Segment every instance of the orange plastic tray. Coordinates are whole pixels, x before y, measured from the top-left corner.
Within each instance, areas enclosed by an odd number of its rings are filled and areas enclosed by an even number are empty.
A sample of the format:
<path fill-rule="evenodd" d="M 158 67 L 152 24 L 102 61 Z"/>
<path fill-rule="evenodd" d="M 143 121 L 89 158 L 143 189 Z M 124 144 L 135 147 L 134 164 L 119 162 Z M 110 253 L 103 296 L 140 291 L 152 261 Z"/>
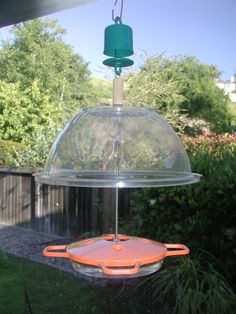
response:
<path fill-rule="evenodd" d="M 99 268 L 107 275 L 129 275 L 138 273 L 140 271 L 140 267 L 160 261 L 169 256 L 176 256 L 189 254 L 189 250 L 184 244 L 164 244 L 159 242 L 137 237 L 130 237 L 123 235 L 119 235 L 119 241 L 115 240 L 115 236 L 112 234 L 101 237 L 92 238 L 80 241 L 67 245 L 63 245 L 49 246 L 44 249 L 43 255 L 49 257 L 55 257 L 66 258 L 72 261 L 90 266 L 94 266 Z"/>

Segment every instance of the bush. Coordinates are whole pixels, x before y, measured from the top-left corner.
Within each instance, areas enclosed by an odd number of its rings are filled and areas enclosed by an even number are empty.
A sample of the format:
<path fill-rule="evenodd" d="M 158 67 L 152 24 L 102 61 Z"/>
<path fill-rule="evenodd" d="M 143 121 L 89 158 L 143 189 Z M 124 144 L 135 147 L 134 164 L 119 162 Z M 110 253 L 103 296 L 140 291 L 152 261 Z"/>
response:
<path fill-rule="evenodd" d="M 215 79 L 219 77 L 220 73 L 215 66 L 200 63 L 195 57 L 189 56 L 179 56 L 167 57 L 163 54 L 156 57 L 152 57 L 148 58 L 139 72 L 128 75 L 126 79 L 125 98 L 127 103 L 135 105 L 141 104 L 144 106 L 155 110 L 166 117 L 167 115 L 174 115 L 176 110 L 188 118 L 183 121 L 182 116 L 179 122 L 184 122 L 184 126 L 191 129 L 193 121 L 201 120 L 208 124 L 208 128 L 213 132 L 219 133 L 232 131 L 234 127 L 231 120 L 232 116 L 228 108 L 229 102 L 229 97 L 223 93 L 225 92 L 218 88 L 215 83 Z M 175 129 L 175 120 L 171 119 L 174 123 Z"/>
<path fill-rule="evenodd" d="M 133 206 L 132 219 L 123 223 L 123 232 L 131 233 L 166 242 L 182 242 L 190 247 L 193 257 L 201 248 L 211 253 L 223 264 L 226 274 L 233 284 L 236 282 L 236 271 L 235 267 L 236 257 L 236 218 L 235 214 L 236 202 L 236 135 L 225 135 L 217 136 L 215 135 L 210 137 L 201 136 L 194 138 L 184 137 L 183 140 L 188 151 L 193 171 L 202 174 L 202 179 L 200 183 L 194 185 L 154 189 L 143 189 L 138 191 L 134 194 L 132 208 Z M 216 267 L 220 266 L 216 263 Z"/>
<path fill-rule="evenodd" d="M 11 163 L 10 160 L 14 154 L 16 148 L 19 152 L 23 152 L 26 147 L 25 145 L 13 141 L 1 140 L 0 141 L 0 165 L 8 165 Z"/>
<path fill-rule="evenodd" d="M 207 254 L 202 252 L 194 258 L 186 257 L 179 257 L 178 259 L 168 260 L 160 271 L 150 277 L 148 277 L 142 281 L 133 289 L 131 300 L 137 300 L 140 302 L 131 302 L 132 309 L 132 313 L 144 313 L 146 309 L 141 307 L 148 301 L 149 307 L 148 313 L 163 314 L 200 314 L 204 313 L 209 314 L 231 314 L 235 313 L 236 297 L 234 293 L 222 276 L 214 270 L 211 263 L 205 261 L 213 259 Z"/>
<path fill-rule="evenodd" d="M 4 163 L 6 166 L 23 167 L 43 167 L 45 163 L 47 157 L 51 146 L 56 136 L 57 132 L 58 132 L 56 128 L 52 128 L 49 130 L 45 130 L 45 132 L 40 132 L 37 134 L 33 133 L 32 138 L 32 143 L 25 146 L 23 150 L 17 146 L 12 148 L 12 150 L 6 153 L 7 158 Z"/>

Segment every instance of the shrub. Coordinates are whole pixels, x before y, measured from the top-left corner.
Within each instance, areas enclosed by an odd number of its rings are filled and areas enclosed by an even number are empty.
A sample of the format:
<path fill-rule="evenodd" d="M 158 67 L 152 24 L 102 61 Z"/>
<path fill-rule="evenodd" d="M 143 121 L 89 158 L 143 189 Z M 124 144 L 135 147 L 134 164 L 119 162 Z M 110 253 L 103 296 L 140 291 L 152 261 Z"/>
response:
<path fill-rule="evenodd" d="M 10 164 L 10 160 L 14 154 L 16 148 L 19 152 L 23 152 L 26 147 L 26 146 L 20 143 L 14 142 L 15 141 L 0 140 L 0 165 L 8 165 Z"/>
<path fill-rule="evenodd" d="M 229 279 L 235 284 L 236 280 L 235 258 L 236 254 L 236 218 L 235 214 L 236 202 L 236 135 L 225 135 L 218 136 L 214 135 L 210 137 L 201 136 L 194 138 L 184 137 L 183 140 L 188 151 L 193 171 L 202 174 L 202 179 L 200 183 L 188 186 L 163 188 L 156 189 L 152 188 L 139 190 L 134 194 L 132 202 L 132 219 L 123 223 L 123 232 L 131 233 L 166 242 L 182 242 L 189 246 L 193 255 L 201 249 L 208 251 L 216 257 L 223 264 Z"/>
<path fill-rule="evenodd" d="M 170 260 L 165 264 L 161 270 L 152 276 L 145 279 L 138 284 L 134 289 L 131 300 L 139 300 L 139 303 L 132 301 L 133 313 L 144 313 L 145 309 L 140 309 L 149 299 L 149 313 L 164 314 L 200 314 L 204 313 L 211 314 L 231 314 L 235 313 L 236 301 L 236 296 L 220 273 L 214 271 L 211 263 L 205 261 L 213 259 L 207 254 L 202 252 L 194 258 L 186 257 L 180 257 L 177 259 Z"/>
<path fill-rule="evenodd" d="M 33 133 L 32 138 L 32 143 L 25 146 L 23 150 L 17 146 L 12 148 L 12 150 L 7 153 L 7 158 L 4 164 L 8 166 L 21 167 L 43 167 L 45 163 L 47 157 L 51 146 L 54 140 L 57 133 L 57 129 L 52 127 L 50 131 L 40 132 L 37 134 Z"/>

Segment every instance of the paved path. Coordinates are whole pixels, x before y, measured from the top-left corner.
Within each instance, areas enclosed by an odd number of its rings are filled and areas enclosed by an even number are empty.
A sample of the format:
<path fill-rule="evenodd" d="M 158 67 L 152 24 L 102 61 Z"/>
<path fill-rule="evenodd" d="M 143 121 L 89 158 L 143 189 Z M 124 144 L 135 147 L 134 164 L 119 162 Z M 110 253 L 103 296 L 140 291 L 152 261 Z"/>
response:
<path fill-rule="evenodd" d="M 0 251 L 22 258 L 26 258 L 30 260 L 46 264 L 71 273 L 77 276 L 77 272 L 74 271 L 71 265 L 69 260 L 64 259 L 60 258 L 52 258 L 44 257 L 42 254 L 43 248 L 49 245 L 66 244 L 73 242 L 73 239 L 66 239 L 58 236 L 35 231 L 16 226 L 11 226 L 5 225 L 0 223 Z"/>

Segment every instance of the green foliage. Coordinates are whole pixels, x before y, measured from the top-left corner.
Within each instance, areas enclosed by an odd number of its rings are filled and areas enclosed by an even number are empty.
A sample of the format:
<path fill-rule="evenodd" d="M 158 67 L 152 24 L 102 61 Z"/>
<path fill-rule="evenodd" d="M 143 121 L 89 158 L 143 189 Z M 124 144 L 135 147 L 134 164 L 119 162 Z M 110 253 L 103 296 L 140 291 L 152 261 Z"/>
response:
<path fill-rule="evenodd" d="M 236 128 L 236 104 L 231 102 L 228 104 L 228 109 L 232 117 L 232 123 L 234 127 L 235 130 Z"/>
<path fill-rule="evenodd" d="M 200 183 L 194 185 L 179 187 L 174 187 L 155 189 L 143 189 L 136 192 L 133 201 L 133 205 L 132 220 L 125 223 L 123 231 L 159 240 L 163 242 L 183 242 L 191 248 L 192 254 L 201 248 L 212 253 L 225 265 L 225 269 L 232 283 L 236 281 L 236 272 L 234 267 L 236 259 L 236 222 L 235 218 L 236 198 L 235 192 L 236 188 L 236 138 L 232 135 L 226 135 L 224 136 L 201 137 L 195 138 L 185 138 L 184 142 L 189 153 L 192 166 L 194 172 L 201 173 L 203 177 Z"/>
<path fill-rule="evenodd" d="M 0 140 L 0 165 L 11 165 L 11 159 L 14 154 L 15 150 L 19 150 L 17 151 L 22 152 L 25 150 L 26 146 L 22 144 L 16 142 L 10 141 Z"/>
<path fill-rule="evenodd" d="M 110 104 L 112 100 L 112 81 L 100 79 L 93 77 L 91 81 L 92 87 L 96 96 L 98 99 L 99 103 L 108 104 Z"/>
<path fill-rule="evenodd" d="M 157 58 L 152 58 L 148 59 L 146 63 L 143 67 L 139 73 L 134 73 L 130 74 L 127 78 L 126 85 L 126 95 L 127 102 L 136 105 L 142 104 L 162 113 L 164 113 L 173 108 L 177 108 L 178 106 L 184 99 L 180 92 L 178 88 L 178 80 L 173 80 L 171 77 L 167 78 L 163 64 L 163 62 L 166 60 L 161 56 Z"/>
<path fill-rule="evenodd" d="M 224 91 L 218 88 L 215 83 L 215 79 L 219 77 L 220 73 L 214 66 L 200 64 L 196 58 L 189 57 L 168 61 L 166 65 L 167 67 L 171 67 L 174 73 L 174 77 L 182 77 L 180 88 L 181 88 L 181 93 L 186 99 L 181 103 L 180 108 L 186 110 L 190 117 L 198 117 L 207 121 L 211 124 L 213 131 L 222 132 L 230 130 L 230 115 L 227 109 L 227 105 L 229 102 L 229 98 L 224 93 Z"/>
<path fill-rule="evenodd" d="M 58 130 L 53 128 L 48 128 L 39 133 L 33 133 L 31 137 L 35 140 L 26 146 L 25 145 L 23 150 L 20 146 L 13 146 L 12 150 L 6 153 L 7 157 L 4 162 L 5 166 L 24 167 L 43 167 L 47 158 L 51 146 L 55 139 Z"/>
<path fill-rule="evenodd" d="M 136 73 L 132 73 L 127 76 L 125 84 L 125 100 L 128 104 L 137 106 L 141 105 L 152 109 L 158 112 L 166 117 L 169 122 L 172 122 L 172 126 L 176 129 L 179 129 L 183 124 L 182 120 L 183 116 L 181 115 L 185 112 L 180 112 L 179 107 L 184 98 L 181 94 L 178 85 L 178 81 L 171 78 L 165 78 L 165 71 L 162 70 L 163 66 L 164 58 L 161 56 L 157 58 L 150 58 L 143 67 L 140 72 Z"/>
<path fill-rule="evenodd" d="M 5 142 L 11 144 L 14 140 L 14 145 L 11 145 L 11 149 L 6 150 L 5 152 L 3 161 L 6 166 L 42 166 L 44 163 L 50 147 L 56 134 L 57 134 L 59 126 L 58 118 L 59 114 L 57 107 L 52 106 L 49 101 L 49 96 L 45 93 L 41 92 L 38 85 L 38 81 L 33 81 L 32 86 L 22 91 L 19 83 L 7 83 L 0 80 L 0 136 Z"/>
<path fill-rule="evenodd" d="M 60 119 L 66 119 L 81 107 L 86 105 L 88 101 L 88 92 L 89 74 L 87 66 L 81 56 L 74 53 L 71 47 L 63 42 L 62 37 L 65 32 L 55 21 L 47 19 L 36 19 L 24 23 L 15 25 L 11 30 L 14 37 L 12 41 L 3 42 L 0 54 L 0 69 L 1 67 L 0 79 L 10 83 L 18 83 L 21 90 L 25 90 L 32 86 L 33 82 L 37 81 L 39 91 L 49 96 L 49 103 L 66 115 Z"/>
<path fill-rule="evenodd" d="M 89 80 L 89 73 L 86 65 L 81 56 L 74 53 L 71 48 L 63 42 L 62 37 L 65 31 L 57 25 L 55 21 L 45 19 L 38 19 L 16 25 L 11 29 L 14 39 L 3 42 L 0 51 L 0 138 L 4 140 L 9 140 L 27 145 L 27 149 L 25 157 L 21 150 L 17 149 L 13 155 L 9 157 L 8 163 L 19 164 L 21 159 L 22 163 L 21 166 L 26 164 L 28 158 L 29 163 L 36 166 L 42 164 L 45 159 L 45 154 L 52 142 L 52 138 L 73 113 L 77 112 L 82 107 L 87 105 L 96 95 L 89 91 L 90 86 Z"/>
<path fill-rule="evenodd" d="M 150 312 L 157 314 L 167 314 L 171 313 L 176 314 L 200 314 L 204 313 L 211 314 L 224 314 L 222 313 L 232 314 L 235 312 L 236 300 L 236 296 L 222 276 L 212 268 L 212 264 L 205 261 L 211 259 L 208 254 L 202 253 L 193 259 L 188 257 L 179 257 L 178 261 L 174 260 L 166 262 L 161 270 L 153 276 L 146 279 L 135 287 L 133 294 L 139 302 L 138 306 L 134 302 L 133 307 L 133 313 L 142 313 L 140 306 L 148 299 L 152 303 Z"/>
<path fill-rule="evenodd" d="M 55 128 L 58 120 L 58 114 L 57 107 L 52 106 L 49 101 L 49 95 L 45 92 L 40 91 L 38 81 L 33 81 L 31 86 L 23 90 L 20 87 L 20 83 L 8 83 L 0 80 L 0 138 L 7 140 L 11 140 L 28 145 L 35 141 L 34 134 L 37 139 L 37 135 L 47 128 Z"/>
<path fill-rule="evenodd" d="M 229 98 L 225 96 L 223 91 L 218 88 L 215 83 L 215 79 L 220 75 L 219 71 L 213 66 L 201 64 L 198 60 L 193 57 L 184 57 L 166 58 L 162 55 L 157 57 L 153 57 L 148 59 L 139 73 L 128 75 L 127 82 L 126 98 L 129 103 L 138 105 L 138 103 L 151 108 L 166 116 L 171 114 L 174 129 L 176 118 L 174 111 L 178 110 L 179 113 L 183 114 L 190 119 L 197 118 L 202 119 L 210 123 L 211 129 L 216 132 L 221 132 L 231 130 L 231 118 L 227 108 Z M 190 123 L 187 119 L 181 120 L 183 128 Z"/>
<path fill-rule="evenodd" d="M 28 147 L 24 152 L 16 147 L 8 153 L 8 157 L 4 164 L 10 165 L 29 166 L 41 166 L 44 162 L 50 146 L 57 132 L 70 117 L 82 107 L 87 105 L 96 98 L 96 94 L 91 87 L 88 68 L 81 56 L 73 52 L 72 48 L 64 43 L 62 39 L 65 30 L 58 26 L 56 22 L 48 19 L 37 19 L 11 27 L 13 39 L 1 43 L 0 55 L 0 139 L 22 143 Z"/>

